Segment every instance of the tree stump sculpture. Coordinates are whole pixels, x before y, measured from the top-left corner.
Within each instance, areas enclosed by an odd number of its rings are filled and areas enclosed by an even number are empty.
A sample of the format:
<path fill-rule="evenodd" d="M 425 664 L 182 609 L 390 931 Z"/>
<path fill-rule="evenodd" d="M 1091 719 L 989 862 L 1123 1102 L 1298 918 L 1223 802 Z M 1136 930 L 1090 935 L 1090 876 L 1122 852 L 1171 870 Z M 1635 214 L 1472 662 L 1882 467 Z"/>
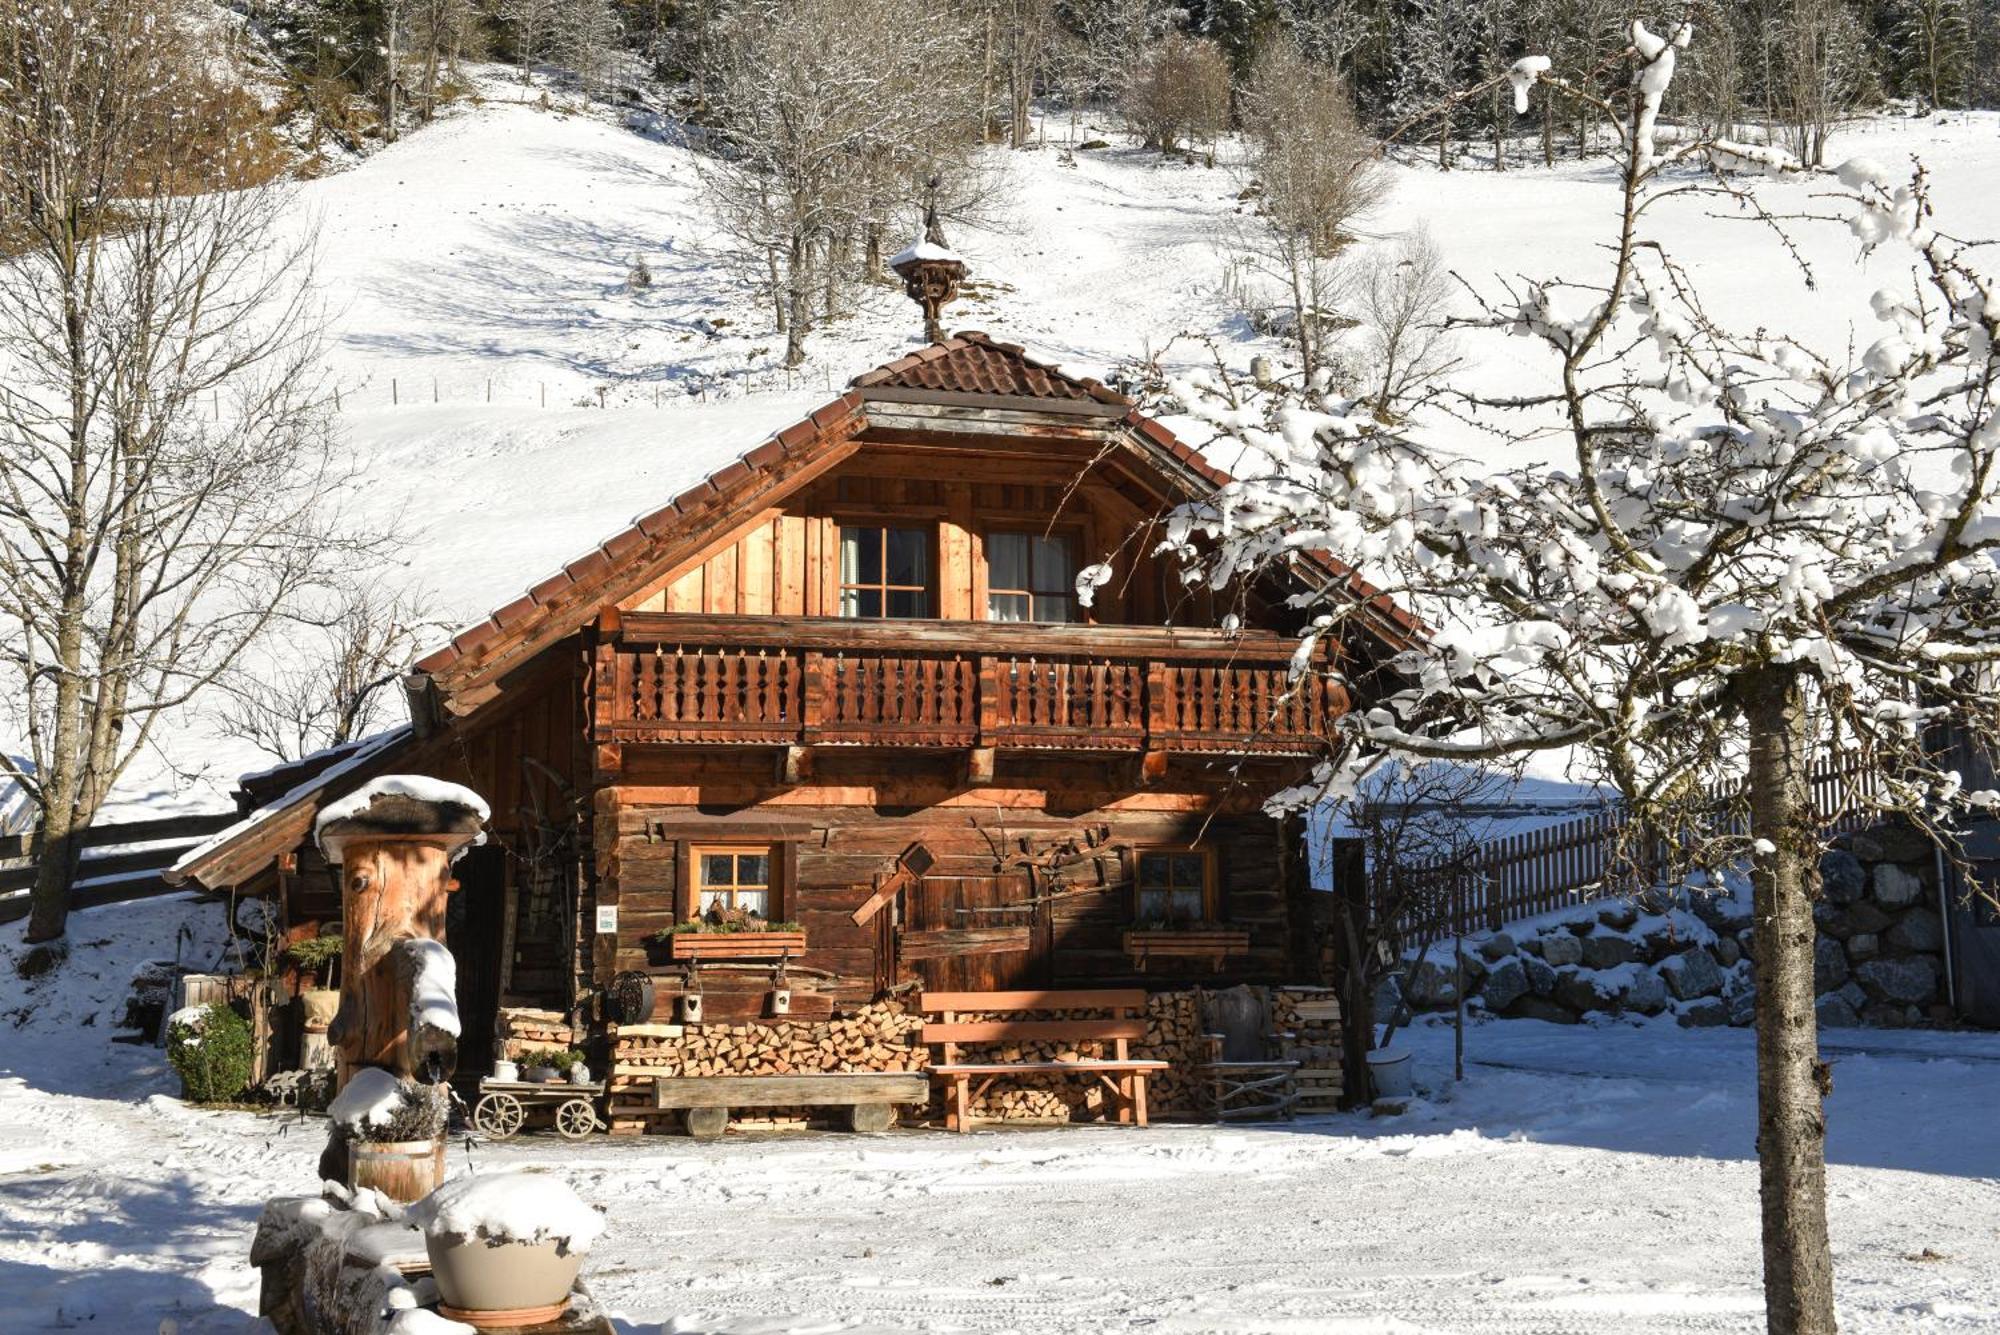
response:
<path fill-rule="evenodd" d="M 343 1090 L 371 1067 L 392 1076 L 413 1104 L 440 1107 L 446 1095 L 441 1086 L 454 1070 L 458 1027 L 452 960 L 444 945 L 448 895 L 458 887 L 450 872 L 456 855 L 482 838 L 487 806 L 469 790 L 421 777 L 387 775 L 321 812 L 315 837 L 329 863 L 340 868 L 344 938 L 341 999 L 328 1036 L 337 1054 L 338 1083 Z M 336 1124 L 320 1167 L 323 1178 L 348 1181 L 353 1126 L 342 1127 L 336 1096 Z M 441 1148 L 441 1129 L 426 1133 Z"/>

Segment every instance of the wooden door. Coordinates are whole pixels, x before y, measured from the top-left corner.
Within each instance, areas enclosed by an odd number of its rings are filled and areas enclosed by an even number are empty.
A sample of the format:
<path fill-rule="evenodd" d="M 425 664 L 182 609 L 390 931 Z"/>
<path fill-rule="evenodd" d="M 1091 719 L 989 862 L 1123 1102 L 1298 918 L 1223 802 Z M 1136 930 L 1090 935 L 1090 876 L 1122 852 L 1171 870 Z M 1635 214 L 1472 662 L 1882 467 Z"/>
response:
<path fill-rule="evenodd" d="M 491 1069 L 500 990 L 500 974 L 505 898 L 508 892 L 505 854 L 497 844 L 468 849 L 452 870 L 460 888 L 451 894 L 447 907 L 446 943 L 457 965 L 456 996 L 461 1022 L 458 1070 L 482 1075 Z"/>
<path fill-rule="evenodd" d="M 978 991 L 1046 987 L 1051 976 L 1045 906 L 1035 904 L 1031 875 L 1024 871 L 985 877 L 925 877 L 904 892 L 902 922 L 897 944 L 900 970 L 918 977 L 927 990 Z"/>

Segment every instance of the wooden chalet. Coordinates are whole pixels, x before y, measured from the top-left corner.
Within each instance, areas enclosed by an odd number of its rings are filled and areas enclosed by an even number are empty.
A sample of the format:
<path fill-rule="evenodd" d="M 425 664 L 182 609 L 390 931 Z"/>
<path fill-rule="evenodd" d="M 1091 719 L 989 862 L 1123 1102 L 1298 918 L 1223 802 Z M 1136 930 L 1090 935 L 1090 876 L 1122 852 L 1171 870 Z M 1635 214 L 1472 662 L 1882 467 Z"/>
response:
<path fill-rule="evenodd" d="M 794 1017 L 831 1016 L 912 983 L 939 990 L 1313 983 L 1320 977 L 1299 831 L 1261 812 L 1271 792 L 1300 778 L 1333 723 L 1413 627 L 1346 572 L 1301 555 L 1298 581 L 1343 580 L 1364 613 L 1295 690 L 1288 681 L 1298 619 L 1283 603 L 1296 586 L 1192 592 L 1152 534 L 1169 508 L 1228 479 L 1124 396 L 966 332 L 859 376 L 846 393 L 745 451 L 722 449 L 706 479 L 643 516 L 413 666 L 407 728 L 244 783 L 245 819 L 183 861 L 177 874 L 207 887 L 277 897 L 290 935 L 317 933 L 340 901 L 309 834 L 318 807 L 380 772 L 419 772 L 471 786 L 493 805 L 492 841 L 460 862 L 448 939 L 459 962 L 466 1051 L 481 1051 L 499 1006 L 536 1006 L 592 1020 L 619 974 L 649 974 L 665 1021 L 684 988 L 701 989 L 707 1023 L 741 1024 L 760 1017 L 782 966 Z M 772 932 L 672 933 L 707 910 L 728 908 L 785 926 Z M 1076 596 L 1078 570 L 1103 561 L 1114 571 L 1089 608 Z M 663 441 L 661 449 L 717 452 L 718 442 Z"/>

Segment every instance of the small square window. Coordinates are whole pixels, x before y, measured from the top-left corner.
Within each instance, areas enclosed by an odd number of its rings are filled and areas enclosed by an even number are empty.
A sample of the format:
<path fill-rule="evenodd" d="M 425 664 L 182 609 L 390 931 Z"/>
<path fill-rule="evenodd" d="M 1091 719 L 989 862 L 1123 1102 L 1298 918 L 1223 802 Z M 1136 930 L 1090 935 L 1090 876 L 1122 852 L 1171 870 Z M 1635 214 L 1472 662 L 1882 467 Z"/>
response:
<path fill-rule="evenodd" d="M 1185 925 L 1208 920 L 1212 889 L 1211 858 L 1201 850 L 1144 850 L 1136 858 L 1135 919 L 1143 924 Z"/>
<path fill-rule="evenodd" d="M 931 615 L 931 535 L 927 530 L 868 526 L 841 526 L 839 615 L 848 618 L 924 618 Z"/>
<path fill-rule="evenodd" d="M 770 918 L 772 909 L 770 849 L 695 849 L 696 892 L 697 913 L 706 916 L 711 910 L 734 911 Z"/>

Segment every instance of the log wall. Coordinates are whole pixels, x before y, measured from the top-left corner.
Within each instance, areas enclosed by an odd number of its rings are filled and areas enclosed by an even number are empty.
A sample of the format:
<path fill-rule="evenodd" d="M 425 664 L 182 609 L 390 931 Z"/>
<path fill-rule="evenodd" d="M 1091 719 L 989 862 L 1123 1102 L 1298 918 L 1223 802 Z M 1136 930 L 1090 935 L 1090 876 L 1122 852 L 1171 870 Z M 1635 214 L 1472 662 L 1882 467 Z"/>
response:
<path fill-rule="evenodd" d="M 1295 982 L 1284 851 L 1278 823 L 1260 815 L 1212 816 L 1201 810 L 1088 809 L 1074 814 L 976 804 L 897 809 L 789 802 L 720 812 L 651 800 L 645 789 L 613 787 L 602 793 L 598 812 L 599 902 L 618 905 L 618 931 L 597 941 L 600 981 L 627 969 L 649 972 L 659 985 L 658 1021 L 672 1019 L 685 972 L 652 937 L 692 913 L 691 849 L 704 844 L 770 846 L 776 878 L 774 918 L 800 923 L 808 943 L 793 985 L 796 1005 L 853 1008 L 898 983 L 980 988 Z M 1138 849 L 1191 847 L 1213 849 L 1216 884 L 1214 919 L 1248 933 L 1248 952 L 1224 959 L 1152 957 L 1143 970 L 1124 948 L 1123 933 L 1134 924 L 1132 865 Z M 709 1021 L 745 1021 L 761 1015 L 770 966 L 702 966 L 701 985 Z M 858 926 L 851 917 L 916 842 L 936 860 L 920 886 L 904 892 L 903 903 Z M 906 946 L 897 950 L 890 934 L 900 911 Z M 1052 861 L 1061 880 L 1023 863 Z M 991 950 L 1007 936 L 1028 950 Z M 892 951 L 902 962 L 891 974 Z"/>

